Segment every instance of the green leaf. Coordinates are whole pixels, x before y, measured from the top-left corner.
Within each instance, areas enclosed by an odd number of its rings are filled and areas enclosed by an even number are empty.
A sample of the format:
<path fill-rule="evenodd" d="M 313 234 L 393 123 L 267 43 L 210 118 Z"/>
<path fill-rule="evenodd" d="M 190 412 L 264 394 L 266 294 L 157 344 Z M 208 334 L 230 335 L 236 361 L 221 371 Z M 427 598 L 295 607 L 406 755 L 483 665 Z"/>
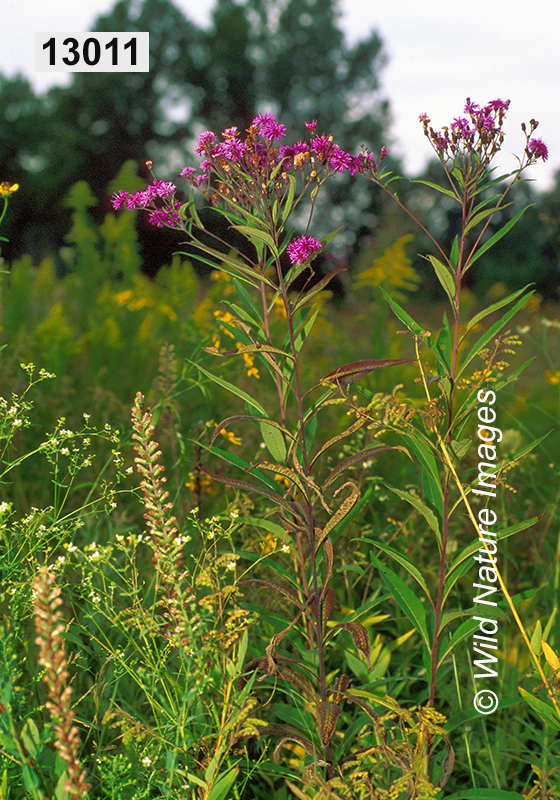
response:
<path fill-rule="evenodd" d="M 443 263 L 430 254 L 428 257 L 435 271 L 439 281 L 447 295 L 453 308 L 455 308 L 455 297 L 456 289 L 455 282 L 448 268 Z"/>
<path fill-rule="evenodd" d="M 280 525 L 269 520 L 251 517 L 243 517 L 243 523 L 252 525 L 268 531 L 274 534 L 278 538 L 284 537 L 285 529 Z"/>
<path fill-rule="evenodd" d="M 420 512 L 436 535 L 438 541 L 440 553 L 442 548 L 442 539 L 438 519 L 432 510 L 419 498 L 407 491 L 396 489 L 389 484 L 383 483 L 384 486 L 402 499 L 405 500 Z"/>
<path fill-rule="evenodd" d="M 36 759 L 40 750 L 41 740 L 40 734 L 36 725 L 32 718 L 28 718 L 21 732 L 21 736 L 27 751 L 32 758 Z"/>
<path fill-rule="evenodd" d="M 560 720 L 557 715 L 554 708 L 520 687 L 518 687 L 523 698 L 545 724 L 554 729 L 560 731 Z"/>
<path fill-rule="evenodd" d="M 465 267 L 465 272 L 489 249 L 509 232 L 529 207 L 531 206 L 529 204 L 522 209 L 487 241 L 484 243 L 468 261 Z"/>
<path fill-rule="evenodd" d="M 273 458 L 279 463 L 285 463 L 287 451 L 284 436 L 281 429 L 267 421 L 263 421 L 259 424 L 264 443 Z"/>
<path fill-rule="evenodd" d="M 267 417 L 266 411 L 264 409 L 257 401 L 248 394 L 226 380 L 211 373 L 195 362 L 189 361 L 192 364 L 207 377 L 215 383 L 221 386 L 232 393 L 245 400 L 249 405 L 257 410 L 263 417 Z"/>
<path fill-rule="evenodd" d="M 535 291 L 532 291 L 525 295 L 510 309 L 485 332 L 477 341 L 473 346 L 466 357 L 456 379 L 457 380 L 475 356 L 506 324 L 526 303 Z"/>
<path fill-rule="evenodd" d="M 465 235 L 483 220 L 499 211 L 501 211 L 511 205 L 511 203 L 507 203 L 502 206 L 498 207 L 493 207 L 480 212 L 475 214 L 469 221 L 466 226 L 464 231 L 464 235 Z"/>
<path fill-rule="evenodd" d="M 208 797 L 208 800 L 224 800 L 224 799 L 234 784 L 236 780 L 239 768 L 235 767 L 224 775 L 220 777 L 218 781 L 214 785 Z"/>
<path fill-rule="evenodd" d="M 532 651 L 534 652 L 536 656 L 540 656 L 542 648 L 541 644 L 542 642 L 542 626 L 540 620 L 537 620 L 536 626 L 530 641 Z"/>
<path fill-rule="evenodd" d="M 224 461 L 233 465 L 241 469 L 246 473 L 252 474 L 272 489 L 276 497 L 278 497 L 278 484 L 268 477 L 265 473 L 261 471 L 254 465 L 249 463 L 233 453 L 214 446 L 210 447 L 200 442 L 196 443 L 211 454 L 215 455 Z"/>
<path fill-rule="evenodd" d="M 346 268 L 342 267 L 331 271 L 317 282 L 313 286 L 313 287 L 299 298 L 294 305 L 293 313 L 294 313 L 309 302 L 314 297 L 322 291 L 323 291 L 330 281 L 339 273 L 346 271 Z"/>
<path fill-rule="evenodd" d="M 408 329 L 422 339 L 425 344 L 433 353 L 445 372 L 446 366 L 445 361 L 435 345 L 430 340 L 429 336 L 424 337 L 425 329 L 420 326 L 397 302 L 393 300 L 387 292 L 380 286 L 382 292 L 394 313 Z"/>
<path fill-rule="evenodd" d="M 427 626 L 426 613 L 424 608 L 419 600 L 409 587 L 393 572 L 380 561 L 377 557 L 370 553 L 370 558 L 372 562 L 378 569 L 387 587 L 400 608 L 420 634 L 428 651 L 430 651 L 431 647 Z"/>
<path fill-rule="evenodd" d="M 471 564 L 465 569 L 463 563 L 468 557 L 472 555 L 484 546 L 479 537 L 473 537 L 473 541 L 462 550 L 456 557 L 447 572 L 445 577 L 444 600 L 447 596 L 456 582 L 470 567 L 475 568 Z M 496 540 L 499 541 L 515 534 L 533 525 L 538 521 L 539 517 L 534 517 L 511 526 L 509 526 L 497 532 Z"/>
<path fill-rule="evenodd" d="M 458 201 L 459 199 L 455 193 L 451 190 L 438 185 L 429 181 L 416 179 L 409 182 L 414 183 L 419 183 L 427 186 Z"/>
<path fill-rule="evenodd" d="M 233 280 L 233 285 L 239 299 L 252 314 L 257 319 L 262 321 L 262 311 L 259 309 L 250 293 L 239 279 L 234 277 Z"/>
<path fill-rule="evenodd" d="M 65 769 L 60 776 L 57 783 L 55 790 L 55 800 L 69 800 L 69 794 L 64 788 L 68 780 L 68 774 Z"/>
<path fill-rule="evenodd" d="M 490 314 L 511 302 L 521 295 L 529 288 L 530 284 L 500 300 L 479 312 L 473 318 L 467 322 L 466 329 L 468 331 L 472 329 L 477 323 Z"/>
<path fill-rule="evenodd" d="M 403 433 L 401 436 L 407 444 L 407 447 L 415 453 L 423 467 L 422 474 L 422 481 L 424 494 L 426 498 L 436 509 L 439 512 L 440 518 L 443 518 L 443 493 L 440 482 L 437 462 L 433 452 L 429 445 L 423 441 L 420 441 L 407 434 Z"/>
<path fill-rule="evenodd" d="M 373 541 L 362 538 L 358 541 L 362 541 L 374 546 L 386 553 L 392 558 L 403 566 L 409 573 L 419 584 L 428 598 L 430 599 L 430 594 L 426 583 L 423 576 L 410 560 L 408 559 L 397 550 L 385 544 L 378 541 Z"/>
<path fill-rule="evenodd" d="M 288 195 L 285 202 L 284 207 L 281 218 L 281 223 L 283 227 L 291 212 L 293 205 L 295 193 L 296 185 L 296 181 L 295 176 L 289 174 L 289 188 Z"/>
<path fill-rule="evenodd" d="M 255 245 L 255 241 L 266 244 L 274 255 L 279 254 L 273 238 L 269 233 L 256 227 L 241 225 L 233 225 L 232 227 L 241 233 L 250 241 Z"/>
<path fill-rule="evenodd" d="M 344 227 L 344 225 L 341 225 L 329 233 L 320 240 L 323 248 L 327 246 Z"/>

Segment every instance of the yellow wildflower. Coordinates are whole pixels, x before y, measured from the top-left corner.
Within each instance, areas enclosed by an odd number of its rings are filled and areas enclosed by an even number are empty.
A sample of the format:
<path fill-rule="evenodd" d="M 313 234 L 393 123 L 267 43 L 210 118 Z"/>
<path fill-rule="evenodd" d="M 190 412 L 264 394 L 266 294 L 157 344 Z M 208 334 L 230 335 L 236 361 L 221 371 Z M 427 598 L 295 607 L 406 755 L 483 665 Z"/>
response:
<path fill-rule="evenodd" d="M 0 196 L 7 197 L 19 189 L 19 185 L 14 183 L 11 187 L 9 182 L 2 182 L 0 185 Z"/>
<path fill-rule="evenodd" d="M 207 493 L 215 493 L 220 490 L 214 483 L 212 479 L 207 475 L 203 473 L 198 473 L 198 489 Z M 197 478 L 193 472 L 189 472 L 189 481 L 187 481 L 185 485 L 193 492 L 197 491 Z"/>
<path fill-rule="evenodd" d="M 274 480 L 278 482 L 285 490 L 289 489 L 291 485 L 290 483 L 283 475 L 279 474 L 275 474 L 274 476 Z"/>
<path fill-rule="evenodd" d="M 277 539 L 272 533 L 268 533 L 265 537 L 261 544 L 262 550 L 262 554 L 265 555 L 275 550 L 277 546 Z"/>
<path fill-rule="evenodd" d="M 127 304 L 133 298 L 133 294 L 132 290 L 125 290 L 120 292 L 115 295 L 117 302 L 122 306 Z"/>
<path fill-rule="evenodd" d="M 258 370 L 254 365 L 254 357 L 252 353 L 244 353 L 242 354 L 247 370 L 247 374 L 249 377 L 253 376 L 259 379 L 259 374 Z"/>
<path fill-rule="evenodd" d="M 560 370 L 553 373 L 550 370 L 546 370 L 544 374 L 546 379 L 550 384 L 555 385 L 560 384 Z"/>
<path fill-rule="evenodd" d="M 219 432 L 233 444 L 238 445 L 242 445 L 242 438 L 236 437 L 234 433 L 226 430 L 227 429 L 223 429 Z"/>

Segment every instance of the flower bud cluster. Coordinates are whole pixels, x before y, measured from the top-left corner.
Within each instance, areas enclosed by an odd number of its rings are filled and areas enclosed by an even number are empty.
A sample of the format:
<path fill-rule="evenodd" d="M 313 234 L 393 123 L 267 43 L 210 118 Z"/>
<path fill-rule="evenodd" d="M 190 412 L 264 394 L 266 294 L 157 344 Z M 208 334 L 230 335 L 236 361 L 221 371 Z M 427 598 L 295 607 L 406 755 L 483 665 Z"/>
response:
<path fill-rule="evenodd" d="M 467 116 L 454 118 L 450 126 L 445 126 L 438 132 L 430 124 L 431 120 L 425 112 L 419 116 L 425 134 L 442 162 L 453 161 L 458 157 L 462 157 L 475 155 L 483 167 L 487 167 L 493 158 L 500 150 L 504 140 L 503 124 L 511 101 L 498 98 L 481 107 L 467 98 L 464 112 Z M 525 123 L 521 126 L 526 138 L 525 152 L 528 157 L 527 165 L 541 158 L 545 161 L 548 157 L 547 147 L 541 139 L 531 137 L 538 124 L 535 120 L 530 120 L 530 134 L 527 134 Z"/>

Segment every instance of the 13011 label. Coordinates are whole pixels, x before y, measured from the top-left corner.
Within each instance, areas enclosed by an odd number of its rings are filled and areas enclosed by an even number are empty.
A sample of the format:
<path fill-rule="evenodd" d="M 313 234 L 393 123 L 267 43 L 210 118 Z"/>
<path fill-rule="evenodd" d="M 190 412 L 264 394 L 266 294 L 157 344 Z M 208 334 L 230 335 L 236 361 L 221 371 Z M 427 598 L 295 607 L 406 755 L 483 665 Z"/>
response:
<path fill-rule="evenodd" d="M 133 33 L 106 32 L 66 33 L 51 33 L 36 33 L 35 68 L 37 72 L 149 72 L 149 32 Z"/>

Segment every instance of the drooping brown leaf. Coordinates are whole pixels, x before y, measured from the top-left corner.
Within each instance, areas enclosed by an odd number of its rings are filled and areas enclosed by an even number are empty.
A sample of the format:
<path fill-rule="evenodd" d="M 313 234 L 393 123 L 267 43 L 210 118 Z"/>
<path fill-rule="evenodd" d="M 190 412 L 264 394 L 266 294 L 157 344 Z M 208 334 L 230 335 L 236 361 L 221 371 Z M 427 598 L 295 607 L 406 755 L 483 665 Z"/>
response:
<path fill-rule="evenodd" d="M 334 692 L 333 697 L 333 702 L 338 705 L 340 705 L 343 697 L 343 693 L 347 690 L 351 683 L 351 679 L 346 674 L 342 674 L 339 678 L 336 683 Z"/>
<path fill-rule="evenodd" d="M 337 720 L 341 711 L 340 706 L 331 702 L 321 702 L 317 704 L 317 713 L 319 728 L 319 734 L 324 745 L 328 745 L 334 733 Z"/>
<path fill-rule="evenodd" d="M 351 633 L 353 641 L 358 650 L 364 655 L 369 669 L 371 669 L 370 660 L 370 655 L 371 651 L 370 646 L 369 635 L 366 628 L 359 622 L 338 623 L 333 630 L 340 628 L 347 630 Z"/>

